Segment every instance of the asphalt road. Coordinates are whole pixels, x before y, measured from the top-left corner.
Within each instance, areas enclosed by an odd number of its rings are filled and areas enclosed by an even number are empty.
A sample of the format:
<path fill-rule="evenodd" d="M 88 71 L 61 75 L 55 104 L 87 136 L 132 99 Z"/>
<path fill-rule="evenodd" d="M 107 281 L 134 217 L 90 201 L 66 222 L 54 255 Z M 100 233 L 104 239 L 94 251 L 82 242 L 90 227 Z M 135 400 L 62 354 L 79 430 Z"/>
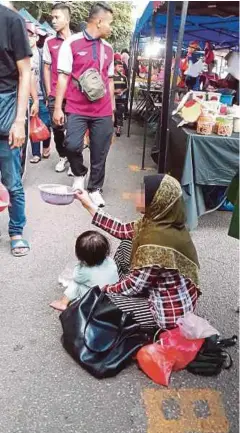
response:
<path fill-rule="evenodd" d="M 232 370 L 223 372 L 217 378 L 202 378 L 194 376 L 184 371 L 173 374 L 169 390 L 155 385 L 133 364 L 115 378 L 99 381 L 91 377 L 74 362 L 61 347 L 61 328 L 57 313 L 48 308 L 48 303 L 61 293 L 57 283 L 58 275 L 74 256 L 74 240 L 80 232 L 91 227 L 90 218 L 76 201 L 71 206 L 61 207 L 50 206 L 41 201 L 37 187 L 41 183 L 72 183 L 65 173 L 57 174 L 53 170 L 58 156 L 54 153 L 50 159 L 35 166 L 28 166 L 25 183 L 28 223 L 25 233 L 31 244 L 31 253 L 25 258 L 15 258 L 10 255 L 7 233 L 7 212 L 0 214 L 0 227 L 2 234 L 0 241 L 0 291 L 1 313 L 0 340 L 1 353 L 0 360 L 0 433 L 166 433 L 238 433 L 238 361 L 237 348 L 230 349 L 234 363 Z M 198 229 L 192 234 L 200 256 L 202 296 L 198 308 L 198 313 L 209 320 L 226 338 L 238 332 L 238 315 L 235 311 L 238 305 L 238 241 L 227 236 L 230 214 L 216 212 L 201 218 Z M 142 135 L 133 135 L 130 140 L 123 136 L 113 144 L 108 160 L 105 194 L 107 211 L 125 220 L 135 217 L 134 206 L 128 198 L 140 185 L 143 175 L 135 166 L 141 164 Z M 197 416 L 190 406 L 196 400 L 205 407 L 207 413 Z M 169 405 L 163 417 L 162 400 Z M 150 170 L 155 168 L 148 159 L 146 164 Z M 113 250 L 117 244 L 113 242 Z"/>

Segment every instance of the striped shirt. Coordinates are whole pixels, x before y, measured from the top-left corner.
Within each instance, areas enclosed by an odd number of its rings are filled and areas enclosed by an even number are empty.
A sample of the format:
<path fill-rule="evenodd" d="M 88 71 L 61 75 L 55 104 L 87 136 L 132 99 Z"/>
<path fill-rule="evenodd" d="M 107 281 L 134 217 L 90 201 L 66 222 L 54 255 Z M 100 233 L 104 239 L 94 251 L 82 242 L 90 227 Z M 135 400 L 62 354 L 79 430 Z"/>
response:
<path fill-rule="evenodd" d="M 115 73 L 113 78 L 114 80 L 114 87 L 115 91 L 121 90 L 121 92 L 124 92 L 128 87 L 127 79 L 126 76 L 125 76 L 120 73 Z M 125 93 L 122 95 L 115 93 L 115 97 L 116 101 L 124 99 L 126 97 Z"/>

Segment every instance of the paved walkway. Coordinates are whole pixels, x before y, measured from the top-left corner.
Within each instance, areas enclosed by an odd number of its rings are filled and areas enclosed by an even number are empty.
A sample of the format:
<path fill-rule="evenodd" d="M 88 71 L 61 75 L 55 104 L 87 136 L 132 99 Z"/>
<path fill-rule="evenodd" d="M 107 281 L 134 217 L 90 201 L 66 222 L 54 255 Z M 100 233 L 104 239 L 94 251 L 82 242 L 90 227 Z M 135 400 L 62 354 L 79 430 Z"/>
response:
<path fill-rule="evenodd" d="M 31 253 L 26 258 L 14 258 L 10 255 L 6 228 L 7 216 L 5 212 L 0 215 L 0 226 L 2 234 L 0 241 L 0 276 L 1 316 L 0 339 L 1 354 L 0 361 L 0 433 L 182 433 L 238 433 L 238 361 L 236 348 L 231 349 L 234 365 L 232 369 L 215 378 L 198 378 L 184 371 L 173 374 L 170 389 L 165 389 L 155 385 L 133 364 L 115 378 L 99 381 L 91 377 L 74 362 L 63 350 L 60 342 L 61 328 L 57 313 L 48 308 L 48 303 L 60 294 L 56 278 L 69 261 L 74 258 L 74 240 L 81 231 L 90 228 L 90 218 L 77 202 L 65 208 L 50 206 L 41 201 L 37 187 L 39 183 L 51 182 L 72 184 L 66 173 L 56 174 L 54 168 L 57 158 L 54 153 L 50 159 L 35 166 L 29 166 L 25 182 L 27 205 L 28 225 L 25 233 L 31 244 Z M 203 294 L 198 309 L 199 314 L 208 319 L 227 338 L 238 331 L 238 315 L 235 311 L 238 301 L 238 241 L 227 237 L 230 214 L 217 212 L 201 219 L 199 226 L 193 235 L 200 257 Z M 105 192 L 107 211 L 125 220 L 135 217 L 134 207 L 129 197 L 139 187 L 143 174 L 135 167 L 141 164 L 142 137 L 134 134 L 129 141 L 124 135 L 113 145 L 109 156 Z M 149 159 L 145 162 L 149 170 L 155 169 Z"/>

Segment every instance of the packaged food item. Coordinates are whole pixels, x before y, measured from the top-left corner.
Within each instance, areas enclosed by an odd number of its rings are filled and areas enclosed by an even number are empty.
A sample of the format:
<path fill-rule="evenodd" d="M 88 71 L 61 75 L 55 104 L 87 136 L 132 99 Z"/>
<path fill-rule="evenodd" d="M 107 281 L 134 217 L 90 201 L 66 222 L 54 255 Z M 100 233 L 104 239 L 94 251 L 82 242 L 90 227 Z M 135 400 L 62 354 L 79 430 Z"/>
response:
<path fill-rule="evenodd" d="M 209 114 L 205 112 L 204 111 L 198 119 L 197 126 L 197 133 L 203 135 L 209 135 L 213 132 L 213 128 L 214 122 L 213 117 Z"/>
<path fill-rule="evenodd" d="M 240 118 L 234 118 L 233 123 L 233 132 L 236 133 L 240 133 Z"/>
<path fill-rule="evenodd" d="M 229 116 L 222 116 L 224 117 L 219 117 L 216 119 L 215 132 L 220 136 L 231 136 L 233 131 L 233 117 Z"/>
<path fill-rule="evenodd" d="M 186 102 L 181 112 L 183 120 L 187 123 L 192 123 L 196 122 L 201 114 L 201 106 L 197 101 L 191 100 Z"/>
<path fill-rule="evenodd" d="M 221 93 L 213 92 L 208 92 L 207 96 L 207 100 L 210 101 L 219 102 L 221 98 Z"/>
<path fill-rule="evenodd" d="M 195 99 L 194 97 L 196 97 L 201 100 L 206 101 L 206 92 L 200 91 L 193 91 L 193 97 Z"/>

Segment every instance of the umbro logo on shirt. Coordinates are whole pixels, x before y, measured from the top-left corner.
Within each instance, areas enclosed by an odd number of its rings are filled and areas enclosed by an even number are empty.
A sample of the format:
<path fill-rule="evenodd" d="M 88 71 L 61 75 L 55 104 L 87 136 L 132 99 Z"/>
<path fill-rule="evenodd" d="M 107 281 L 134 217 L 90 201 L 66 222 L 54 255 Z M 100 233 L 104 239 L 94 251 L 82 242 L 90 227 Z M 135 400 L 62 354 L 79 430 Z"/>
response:
<path fill-rule="evenodd" d="M 77 53 L 78 55 L 83 56 L 87 55 L 87 53 L 88 52 L 82 51 Z"/>
<path fill-rule="evenodd" d="M 51 48 L 55 49 L 58 49 L 60 46 L 61 45 L 56 45 Z"/>

